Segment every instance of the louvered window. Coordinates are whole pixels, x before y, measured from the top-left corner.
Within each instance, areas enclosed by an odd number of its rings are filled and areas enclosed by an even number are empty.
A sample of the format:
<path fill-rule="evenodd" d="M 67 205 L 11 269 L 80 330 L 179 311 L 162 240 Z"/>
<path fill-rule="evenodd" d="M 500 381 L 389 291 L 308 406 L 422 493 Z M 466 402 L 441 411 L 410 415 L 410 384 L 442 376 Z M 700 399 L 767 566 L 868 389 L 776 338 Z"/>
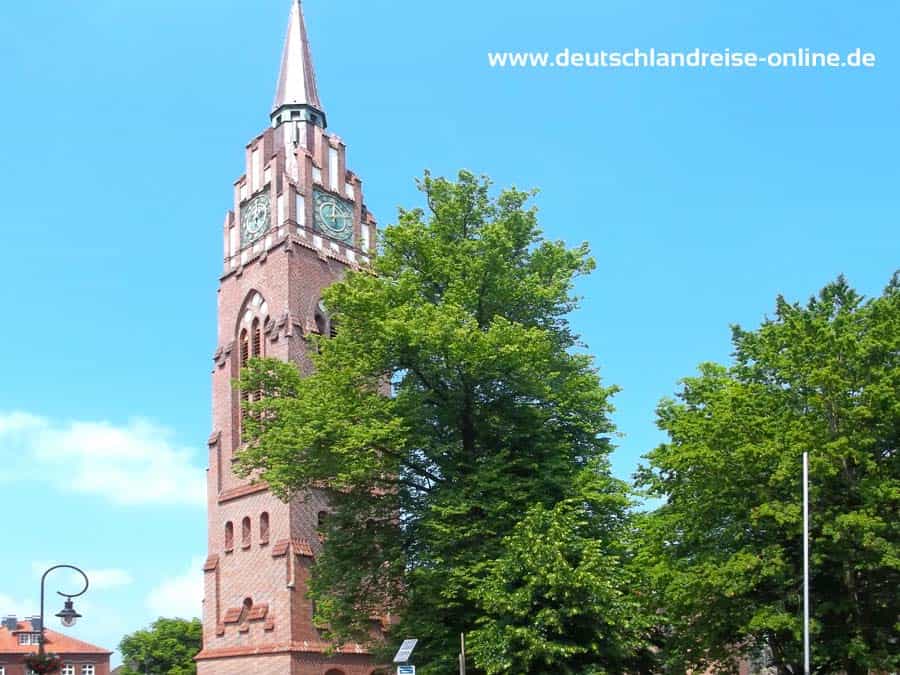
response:
<path fill-rule="evenodd" d="M 261 328 L 259 319 L 254 319 L 252 326 L 252 330 L 251 357 L 262 357 L 262 349 Z"/>

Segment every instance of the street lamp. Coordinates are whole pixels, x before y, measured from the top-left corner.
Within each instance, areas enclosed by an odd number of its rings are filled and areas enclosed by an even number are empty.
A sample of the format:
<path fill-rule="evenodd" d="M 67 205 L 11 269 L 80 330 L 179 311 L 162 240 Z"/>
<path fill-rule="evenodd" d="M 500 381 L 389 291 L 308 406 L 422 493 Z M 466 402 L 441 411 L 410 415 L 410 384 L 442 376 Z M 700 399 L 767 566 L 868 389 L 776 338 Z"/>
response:
<path fill-rule="evenodd" d="M 75 610 L 72 599 L 82 595 L 88 590 L 89 582 L 87 575 L 80 568 L 70 565 L 57 565 L 50 568 L 43 573 L 41 580 L 39 654 L 43 655 L 45 653 L 44 644 L 45 640 L 44 603 L 44 590 L 45 580 L 48 574 L 55 570 L 64 568 L 73 570 L 79 573 L 84 579 L 84 588 L 78 593 L 70 594 L 57 591 L 57 594 L 66 598 L 63 609 L 55 615 L 60 618 L 62 624 L 66 627 L 74 626 L 77 620 L 81 615 Z"/>

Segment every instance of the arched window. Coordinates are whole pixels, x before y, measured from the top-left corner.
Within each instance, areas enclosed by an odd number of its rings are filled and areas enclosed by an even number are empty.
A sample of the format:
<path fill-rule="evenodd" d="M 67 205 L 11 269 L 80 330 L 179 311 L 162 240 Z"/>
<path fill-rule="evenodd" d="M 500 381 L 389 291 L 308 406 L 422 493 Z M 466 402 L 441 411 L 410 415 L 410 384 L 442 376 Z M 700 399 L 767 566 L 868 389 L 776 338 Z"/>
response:
<path fill-rule="evenodd" d="M 252 598 L 246 597 L 243 602 L 241 613 L 239 619 L 239 623 L 243 623 L 247 621 L 250 613 L 253 607 L 253 603 Z"/>
<path fill-rule="evenodd" d="M 329 514 L 328 512 L 323 510 L 318 512 L 317 517 L 317 523 L 318 537 L 320 542 L 324 542 L 325 536 L 326 536 L 325 531 Z"/>
<path fill-rule="evenodd" d="M 251 291 L 248 295 L 237 326 L 238 356 L 238 366 L 242 369 L 247 367 L 250 359 L 263 356 L 264 347 L 263 332 L 263 327 L 269 320 L 267 303 L 257 291 Z M 240 393 L 240 400 L 244 403 L 251 402 L 259 398 L 259 392 L 242 391 Z M 239 410 L 238 414 L 240 443 L 245 441 L 242 427 L 243 415 L 243 410 Z"/>
<path fill-rule="evenodd" d="M 245 517 L 242 522 L 242 548 L 249 548 L 251 545 L 251 520 L 249 517 Z"/>
<path fill-rule="evenodd" d="M 269 515 L 267 512 L 263 512 L 260 516 L 259 531 L 260 544 L 263 545 L 268 544 L 269 538 Z"/>
<path fill-rule="evenodd" d="M 225 526 L 225 533 L 224 548 L 226 552 L 232 551 L 234 546 L 234 526 L 232 522 L 228 521 Z"/>
<path fill-rule="evenodd" d="M 315 319 L 316 329 L 319 335 L 325 336 L 328 335 L 327 321 L 324 315 L 320 312 L 316 312 Z"/>
<path fill-rule="evenodd" d="M 262 357 L 261 323 L 259 318 L 255 318 L 252 323 L 251 336 L 251 357 Z"/>
<path fill-rule="evenodd" d="M 327 671 L 326 671 L 325 675 L 345 675 L 344 671 L 339 669 L 331 669 Z"/>
<path fill-rule="evenodd" d="M 240 361 L 239 365 L 241 369 L 247 366 L 250 356 L 250 348 L 249 335 L 247 329 L 242 329 L 239 336 Z"/>

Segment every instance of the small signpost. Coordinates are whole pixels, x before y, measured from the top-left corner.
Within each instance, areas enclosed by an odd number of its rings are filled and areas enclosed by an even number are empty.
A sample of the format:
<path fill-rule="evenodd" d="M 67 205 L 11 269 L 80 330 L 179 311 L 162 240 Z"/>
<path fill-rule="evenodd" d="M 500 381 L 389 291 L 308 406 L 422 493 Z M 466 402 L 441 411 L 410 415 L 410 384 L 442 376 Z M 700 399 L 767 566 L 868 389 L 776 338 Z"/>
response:
<path fill-rule="evenodd" d="M 412 653 L 417 644 L 417 639 L 406 639 L 401 645 L 393 660 L 395 664 L 398 664 L 397 671 L 397 675 L 415 675 L 416 671 L 415 666 L 408 663 Z"/>

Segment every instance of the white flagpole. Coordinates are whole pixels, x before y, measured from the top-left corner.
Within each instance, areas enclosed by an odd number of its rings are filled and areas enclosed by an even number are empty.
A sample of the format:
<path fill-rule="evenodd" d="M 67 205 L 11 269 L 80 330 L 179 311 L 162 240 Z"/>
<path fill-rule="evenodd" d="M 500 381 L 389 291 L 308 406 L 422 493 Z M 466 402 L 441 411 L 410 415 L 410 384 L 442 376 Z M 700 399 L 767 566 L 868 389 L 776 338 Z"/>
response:
<path fill-rule="evenodd" d="M 804 653 L 804 675 L 810 675 L 809 613 L 809 505 L 808 482 L 808 453 L 803 451 L 803 576 L 803 631 Z"/>

